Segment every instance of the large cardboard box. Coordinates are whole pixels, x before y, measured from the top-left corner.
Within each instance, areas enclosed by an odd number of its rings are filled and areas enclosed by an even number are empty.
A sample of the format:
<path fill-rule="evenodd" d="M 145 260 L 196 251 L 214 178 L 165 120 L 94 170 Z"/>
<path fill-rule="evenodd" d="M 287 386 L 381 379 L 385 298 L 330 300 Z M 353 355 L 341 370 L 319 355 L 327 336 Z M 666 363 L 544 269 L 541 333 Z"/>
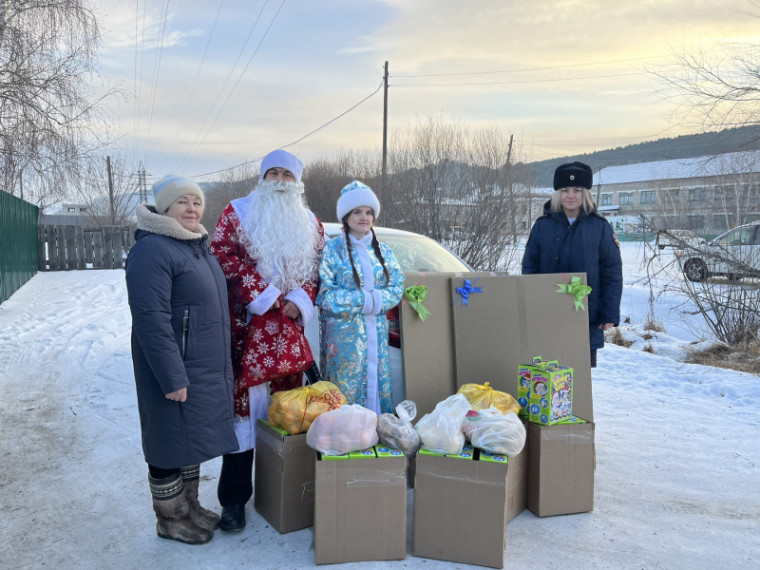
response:
<path fill-rule="evenodd" d="M 518 397 L 518 370 L 521 364 L 531 361 L 534 356 L 539 355 L 573 369 L 573 414 L 593 421 L 593 412 L 588 325 L 588 313 L 584 310 L 575 311 L 573 295 L 557 292 L 558 286 L 576 274 L 539 274 L 511 276 L 480 276 L 474 286 L 482 289 L 481 293 L 471 294 L 466 307 L 460 300 L 453 303 L 453 330 L 457 387 L 470 382 L 483 383 L 489 380 L 492 387 Z M 453 297 L 464 281 L 460 278 L 449 278 Z M 585 274 L 577 274 L 585 284 Z"/>
<path fill-rule="evenodd" d="M 462 384 L 490 382 L 492 387 L 518 397 L 517 367 L 539 354 L 574 369 L 573 413 L 593 421 L 593 413 L 587 311 L 576 311 L 572 295 L 556 293 L 558 284 L 576 275 L 551 274 L 516 276 L 481 273 L 461 274 L 448 273 L 426 274 L 408 272 L 405 277 L 407 286 L 420 283 L 428 287 L 428 295 L 424 303 L 432 315 L 423 322 L 406 304 L 401 307 L 401 345 L 406 397 L 417 404 L 417 420 L 434 409 L 436 404 L 453 394 Z M 482 289 L 482 293 L 470 293 L 467 306 L 463 305 L 461 296 L 456 292 L 464 283 L 465 279 Z M 585 282 L 586 274 L 577 274 Z"/>
<path fill-rule="evenodd" d="M 416 459 L 416 468 L 412 550 L 414 556 L 499 568 L 503 568 L 508 513 L 507 502 L 509 463 L 477 461 L 420 452 Z"/>
<path fill-rule="evenodd" d="M 257 428 L 255 459 L 255 476 L 254 507 L 279 533 L 286 533 L 311 526 L 313 522 L 315 466 L 316 452 L 306 444 L 306 434 L 289 435 L 283 430 L 272 426 L 260 419 Z"/>
<path fill-rule="evenodd" d="M 314 523 L 315 564 L 324 564 L 380 560 L 400 560 L 406 558 L 407 504 L 406 457 L 402 454 L 371 458 L 350 458 L 346 460 L 330 461 L 319 458 L 316 463 Z"/>
<path fill-rule="evenodd" d="M 402 363 L 406 398 L 416 403 L 417 411 L 415 422 L 435 408 L 436 404 L 455 393 L 457 389 L 450 282 L 452 278 L 481 274 L 461 273 L 427 273 L 405 272 L 405 286 L 423 285 L 428 288 L 428 294 L 423 304 L 432 314 L 423 322 L 411 307 L 403 301 L 400 308 Z"/>
<path fill-rule="evenodd" d="M 527 508 L 540 517 L 593 511 L 594 497 L 594 470 L 595 464 L 594 423 L 569 423 L 550 426 L 532 423 L 528 423 L 527 430 L 528 461 Z"/>

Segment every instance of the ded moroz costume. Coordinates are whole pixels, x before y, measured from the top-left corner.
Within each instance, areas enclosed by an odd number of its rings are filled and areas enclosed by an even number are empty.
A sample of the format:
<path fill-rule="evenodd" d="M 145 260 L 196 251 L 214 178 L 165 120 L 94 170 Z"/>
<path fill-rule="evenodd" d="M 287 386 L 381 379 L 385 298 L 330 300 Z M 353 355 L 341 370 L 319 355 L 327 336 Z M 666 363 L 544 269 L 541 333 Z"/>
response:
<path fill-rule="evenodd" d="M 220 503 L 233 515 L 231 524 L 225 524 L 225 511 L 222 516 L 222 530 L 241 530 L 245 524 L 243 507 L 252 494 L 251 475 L 257 418 L 266 418 L 269 393 L 301 386 L 303 374 L 313 363 L 314 359 L 304 334 L 304 326 L 316 313 L 314 302 L 317 294 L 319 253 L 324 245 L 324 227 L 305 204 L 302 177 L 303 165 L 297 157 L 283 150 L 275 150 L 262 159 L 260 182 L 248 196 L 234 200 L 223 210 L 210 245 L 226 276 L 232 331 L 232 358 L 235 381 L 234 399 L 235 428 L 242 453 L 225 455 L 219 490 Z M 293 319 L 288 313 L 299 315 Z"/>

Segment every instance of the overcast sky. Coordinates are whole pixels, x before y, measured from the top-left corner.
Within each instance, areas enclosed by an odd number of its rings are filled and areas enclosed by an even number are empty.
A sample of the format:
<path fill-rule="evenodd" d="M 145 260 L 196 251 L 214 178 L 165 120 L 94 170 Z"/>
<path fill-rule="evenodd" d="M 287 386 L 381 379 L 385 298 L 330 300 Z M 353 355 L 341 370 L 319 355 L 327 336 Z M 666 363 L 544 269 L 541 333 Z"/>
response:
<path fill-rule="evenodd" d="M 101 71 L 109 86 L 126 90 L 126 96 L 111 99 L 127 159 L 143 162 L 151 178 L 174 172 L 193 177 L 259 159 L 270 150 L 304 139 L 287 148 L 307 160 L 332 157 L 341 150 L 379 150 L 382 146 L 384 61 L 389 61 L 389 137 L 432 117 L 473 127 L 494 127 L 513 135 L 523 160 L 533 161 L 700 131 L 697 125 L 674 120 L 675 100 L 665 98 L 651 71 L 668 71 L 678 53 L 713 53 L 725 42 L 756 42 L 759 10 L 751 0 L 531 0 L 270 0 L 93 0 L 102 32 Z"/>

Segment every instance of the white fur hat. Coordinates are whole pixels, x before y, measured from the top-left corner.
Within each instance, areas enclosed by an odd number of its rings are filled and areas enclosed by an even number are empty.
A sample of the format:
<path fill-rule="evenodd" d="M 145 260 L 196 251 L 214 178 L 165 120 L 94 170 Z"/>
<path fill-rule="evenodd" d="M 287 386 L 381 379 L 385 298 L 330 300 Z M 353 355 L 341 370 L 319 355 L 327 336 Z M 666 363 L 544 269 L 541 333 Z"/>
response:
<path fill-rule="evenodd" d="M 297 157 L 286 151 L 279 149 L 271 152 L 265 156 L 262 160 L 260 171 L 260 181 L 264 181 L 265 174 L 270 169 L 276 167 L 284 168 L 291 172 L 295 177 L 296 181 L 300 183 L 304 165 Z"/>
<path fill-rule="evenodd" d="M 167 175 L 152 185 L 157 213 L 164 214 L 174 201 L 185 195 L 193 195 L 200 198 L 202 206 L 206 204 L 204 194 L 199 185 L 192 180 L 175 175 Z"/>
<path fill-rule="evenodd" d="M 338 200 L 336 209 L 338 220 L 342 221 L 343 217 L 354 209 L 361 206 L 371 207 L 373 211 L 375 220 L 379 217 L 380 209 L 380 204 L 377 197 L 370 187 L 358 181 L 353 181 L 344 187 L 341 191 L 341 195 Z"/>

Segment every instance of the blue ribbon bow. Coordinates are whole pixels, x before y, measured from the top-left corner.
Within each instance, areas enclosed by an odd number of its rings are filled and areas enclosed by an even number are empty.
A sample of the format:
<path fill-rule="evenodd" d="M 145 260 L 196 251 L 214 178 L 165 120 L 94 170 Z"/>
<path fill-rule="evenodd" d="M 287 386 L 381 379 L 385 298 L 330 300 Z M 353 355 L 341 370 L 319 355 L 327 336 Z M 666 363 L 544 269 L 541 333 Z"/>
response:
<path fill-rule="evenodd" d="M 468 304 L 469 295 L 472 293 L 482 293 L 482 287 L 474 287 L 473 284 L 476 283 L 479 278 L 478 278 L 471 284 L 470 280 L 465 280 L 463 286 L 456 289 L 456 292 L 461 296 L 462 300 L 462 306 L 467 306 Z"/>

